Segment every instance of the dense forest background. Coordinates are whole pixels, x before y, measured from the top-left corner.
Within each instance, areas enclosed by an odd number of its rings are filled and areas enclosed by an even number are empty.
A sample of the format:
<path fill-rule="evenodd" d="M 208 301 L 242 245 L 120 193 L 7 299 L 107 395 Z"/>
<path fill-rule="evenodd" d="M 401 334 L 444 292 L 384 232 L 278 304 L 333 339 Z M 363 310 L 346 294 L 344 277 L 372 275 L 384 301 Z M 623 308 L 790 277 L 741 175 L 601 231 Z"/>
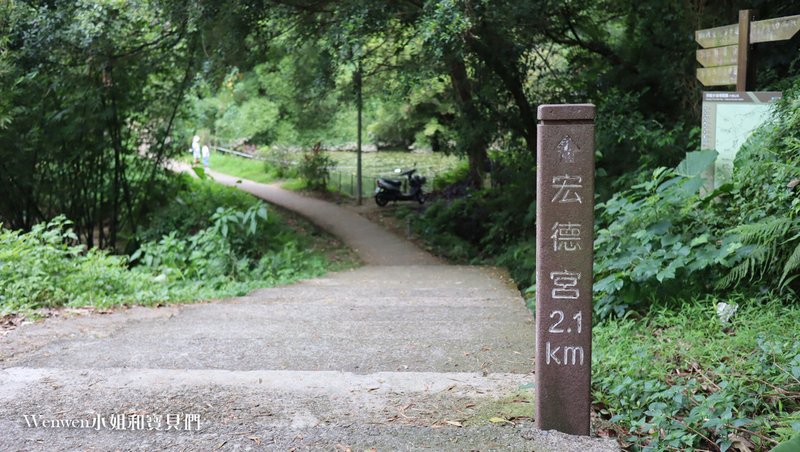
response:
<path fill-rule="evenodd" d="M 0 168 L 5 194 L 0 202 L 0 217 L 7 226 L 27 229 L 58 214 L 68 214 L 86 244 L 116 247 L 119 234 L 135 235 L 138 220 L 163 192 L 163 160 L 186 150 L 188 135 L 201 131 L 228 142 L 299 145 L 317 142 L 354 141 L 354 84 L 363 83 L 369 142 L 387 146 L 416 146 L 465 155 L 470 161 L 470 183 L 477 188 L 488 172 L 499 185 L 507 182 L 509 171 L 530 170 L 535 144 L 535 107 L 540 103 L 592 102 L 598 105 L 598 178 L 602 200 L 642 179 L 642 170 L 674 165 L 698 145 L 700 85 L 695 79 L 693 30 L 735 22 L 739 8 L 751 8 L 763 19 L 798 13 L 792 5 L 777 1 L 577 1 L 573 2 L 449 1 L 354 2 L 350 1 L 239 1 L 209 2 L 139 1 L 3 1 L 0 5 Z M 791 86 L 798 73 L 797 38 L 787 42 L 758 45 L 754 88 L 781 90 Z M 529 204 L 532 194 L 526 193 L 516 204 Z"/>
<path fill-rule="evenodd" d="M 536 1 L 406 1 L 392 2 L 316 1 L 28 1 L 4 0 L 0 5 L 0 175 L 3 184 L 0 218 L 6 227 L 27 230 L 62 213 L 73 222 L 78 239 L 89 246 L 134 252 L 141 240 L 141 223 L 175 191 L 164 161 L 186 152 L 192 134 L 229 145 L 248 144 L 278 148 L 354 142 L 356 88 L 363 90 L 367 141 L 380 147 L 423 148 L 460 155 L 468 162 L 446 199 L 432 205 L 417 224 L 456 257 L 469 260 L 490 258 L 511 269 L 522 288 L 532 285 L 536 106 L 545 103 L 595 103 L 598 107 L 597 133 L 598 241 L 598 293 L 604 313 L 620 312 L 673 282 L 686 289 L 685 276 L 696 273 L 701 292 L 769 277 L 769 288 L 788 288 L 797 268 L 795 203 L 784 187 L 793 178 L 791 169 L 752 168 L 710 203 L 693 190 L 665 190 L 662 183 L 692 176 L 669 170 L 699 146 L 700 85 L 696 80 L 694 30 L 736 22 L 740 8 L 752 8 L 759 19 L 798 14 L 797 7 L 780 1 Z M 787 164 L 795 158 L 796 146 L 780 134 L 796 135 L 791 93 L 800 76 L 798 37 L 793 40 L 756 45 L 753 89 L 788 91 L 770 146 L 758 146 L 749 162 L 761 161 L 766 148 Z M 757 196 L 772 186 L 766 207 Z M 754 173 L 768 185 L 754 186 Z M 742 209 L 759 204 L 758 213 Z M 749 224 L 757 230 L 735 229 Z"/>
<path fill-rule="evenodd" d="M 510 268 L 520 286 L 532 290 L 536 106 L 545 103 L 595 103 L 597 107 L 597 287 L 599 312 L 620 314 L 653 294 L 684 288 L 704 293 L 748 283 L 755 291 L 766 277 L 770 289 L 789 289 L 796 273 L 797 245 L 794 197 L 785 188 L 795 174 L 788 166 L 777 172 L 773 164 L 745 171 L 750 163 L 778 159 L 787 166 L 796 156 L 792 90 L 800 78 L 798 39 L 756 45 L 753 89 L 787 91 L 782 118 L 772 131 L 773 144 L 755 146 L 734 184 L 713 196 L 722 202 L 710 203 L 695 190 L 664 189 L 694 175 L 669 170 L 699 146 L 700 83 L 696 81 L 694 30 L 734 23 L 741 8 L 752 8 L 760 19 L 800 13 L 786 2 L 626 1 L 408 1 L 391 2 L 311 1 L 30 1 L 4 1 L 0 5 L 0 176 L 5 194 L 0 201 L 0 218 L 6 227 L 25 230 L 62 214 L 69 218 L 81 243 L 132 253 L 138 246 L 149 214 L 173 196 L 174 186 L 163 162 L 186 152 L 191 135 L 228 145 L 248 144 L 275 149 L 306 148 L 317 142 L 330 145 L 355 141 L 356 88 L 363 92 L 367 141 L 380 147 L 425 148 L 463 156 L 467 163 L 446 199 L 432 205 L 415 224 L 456 259 L 493 261 Z M 771 192 L 764 205 L 759 194 Z"/>

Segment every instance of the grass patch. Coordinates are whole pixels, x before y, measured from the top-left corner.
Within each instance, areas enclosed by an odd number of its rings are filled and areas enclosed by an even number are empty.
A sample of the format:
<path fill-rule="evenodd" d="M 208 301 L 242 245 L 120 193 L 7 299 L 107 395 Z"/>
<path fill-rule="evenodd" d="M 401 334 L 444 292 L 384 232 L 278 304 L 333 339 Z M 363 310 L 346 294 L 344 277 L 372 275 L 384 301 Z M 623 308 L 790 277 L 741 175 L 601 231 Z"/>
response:
<path fill-rule="evenodd" d="M 608 429 L 616 431 L 623 446 L 656 450 L 697 448 L 713 450 L 768 450 L 800 431 L 800 341 L 796 332 L 800 321 L 800 308 L 776 301 L 737 300 L 739 308 L 730 324 L 723 325 L 716 313 L 716 299 L 709 298 L 685 303 L 678 309 L 671 305 L 656 305 L 641 319 L 627 318 L 607 320 L 594 327 L 593 376 L 593 399 Z"/>
<path fill-rule="evenodd" d="M 365 195 L 369 195 L 374 185 L 374 179 L 379 176 L 394 176 L 394 168 L 407 169 L 416 166 L 422 175 L 427 176 L 432 185 L 437 174 L 443 174 L 456 167 L 463 165 L 463 161 L 456 156 L 439 153 L 414 153 L 402 151 L 381 151 L 362 154 L 362 170 Z M 226 174 L 263 183 L 268 183 L 280 179 L 281 170 L 273 163 L 239 157 L 216 152 L 211 156 L 210 169 Z M 356 174 L 356 154 L 352 152 L 341 152 L 323 151 L 323 155 L 335 162 L 329 178 L 329 188 L 348 194 L 352 192 L 353 178 Z M 302 159 L 303 153 L 283 152 L 280 159 L 287 161 L 290 168 L 295 168 Z M 297 178 L 287 178 L 283 188 L 297 191 L 307 189 L 307 184 Z M 191 163 L 191 157 L 185 156 L 180 160 Z"/>
<path fill-rule="evenodd" d="M 270 166 L 263 161 L 251 159 L 215 152 L 210 160 L 210 168 L 215 171 L 261 183 L 269 183 L 279 179 Z"/>
<path fill-rule="evenodd" d="M 290 179 L 282 183 L 281 187 L 288 190 L 297 191 L 302 191 L 307 189 L 308 185 L 306 181 L 302 179 Z"/>

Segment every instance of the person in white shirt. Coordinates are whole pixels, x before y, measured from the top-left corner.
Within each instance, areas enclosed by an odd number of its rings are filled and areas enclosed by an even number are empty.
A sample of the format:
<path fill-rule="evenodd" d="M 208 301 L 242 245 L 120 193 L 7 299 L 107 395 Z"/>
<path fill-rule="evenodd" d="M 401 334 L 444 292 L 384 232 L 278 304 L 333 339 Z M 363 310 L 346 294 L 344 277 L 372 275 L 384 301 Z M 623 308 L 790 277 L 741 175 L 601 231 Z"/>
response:
<path fill-rule="evenodd" d="M 200 137 L 196 135 L 193 138 L 191 149 L 193 157 L 193 164 L 194 166 L 198 165 L 201 157 Z"/>

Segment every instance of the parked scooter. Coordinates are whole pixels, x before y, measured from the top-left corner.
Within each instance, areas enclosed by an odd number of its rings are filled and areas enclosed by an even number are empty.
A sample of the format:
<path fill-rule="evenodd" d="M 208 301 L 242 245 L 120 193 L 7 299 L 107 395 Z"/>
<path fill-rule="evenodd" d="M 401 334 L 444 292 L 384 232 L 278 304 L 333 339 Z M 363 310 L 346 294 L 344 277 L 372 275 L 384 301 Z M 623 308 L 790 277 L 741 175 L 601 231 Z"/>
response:
<path fill-rule="evenodd" d="M 407 176 L 409 191 L 404 193 L 401 188 L 402 184 L 402 180 L 379 178 L 376 180 L 375 201 L 377 205 L 383 207 L 390 201 L 402 201 L 415 200 L 422 204 L 425 202 L 425 194 L 422 187 L 426 182 L 426 178 L 415 174 L 416 169 L 414 168 L 403 172 L 399 169 L 394 170 L 401 176 Z"/>

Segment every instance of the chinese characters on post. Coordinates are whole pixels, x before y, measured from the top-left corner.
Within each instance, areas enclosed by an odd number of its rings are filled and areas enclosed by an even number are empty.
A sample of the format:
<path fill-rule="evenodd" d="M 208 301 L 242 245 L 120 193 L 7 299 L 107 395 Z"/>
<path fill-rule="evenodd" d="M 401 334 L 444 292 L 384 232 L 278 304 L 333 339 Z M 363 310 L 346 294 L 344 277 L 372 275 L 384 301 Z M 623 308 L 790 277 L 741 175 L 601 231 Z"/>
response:
<path fill-rule="evenodd" d="M 589 104 L 571 105 L 541 105 L 538 110 L 537 159 L 537 245 L 536 290 L 536 425 L 543 430 L 554 429 L 568 434 L 588 435 L 590 416 L 591 317 L 592 289 L 592 236 L 594 193 L 594 129 L 595 107 Z"/>

